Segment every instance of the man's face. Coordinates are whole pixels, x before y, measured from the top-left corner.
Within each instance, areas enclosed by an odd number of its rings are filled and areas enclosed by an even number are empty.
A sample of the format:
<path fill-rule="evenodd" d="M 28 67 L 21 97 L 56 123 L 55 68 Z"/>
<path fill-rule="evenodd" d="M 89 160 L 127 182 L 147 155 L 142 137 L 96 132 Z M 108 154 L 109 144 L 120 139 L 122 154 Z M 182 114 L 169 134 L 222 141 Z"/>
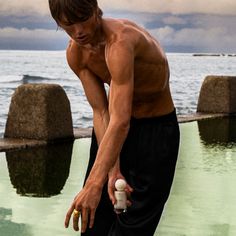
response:
<path fill-rule="evenodd" d="M 89 43 L 93 38 L 98 26 L 97 23 L 96 16 L 94 13 L 93 15 L 84 21 L 77 22 L 72 24 L 67 24 L 63 22 L 64 23 L 59 24 L 60 27 L 65 30 L 66 33 L 76 42 L 80 45 L 85 45 Z"/>

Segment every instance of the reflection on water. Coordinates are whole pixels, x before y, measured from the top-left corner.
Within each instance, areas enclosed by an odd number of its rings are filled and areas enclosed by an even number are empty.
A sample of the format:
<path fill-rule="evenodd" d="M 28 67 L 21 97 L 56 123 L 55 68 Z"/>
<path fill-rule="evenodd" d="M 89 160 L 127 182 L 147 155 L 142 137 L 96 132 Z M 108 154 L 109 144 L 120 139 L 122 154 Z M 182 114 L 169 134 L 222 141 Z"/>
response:
<path fill-rule="evenodd" d="M 89 150 L 88 147 L 90 139 L 83 139 L 79 140 L 75 140 L 72 147 L 72 143 L 65 144 L 49 145 L 47 149 L 39 148 L 6 153 L 0 153 L 0 208 L 7 209 L 5 213 L 0 213 L 0 236 L 54 236 L 76 235 L 72 229 L 64 229 L 64 223 L 65 215 L 70 205 L 76 194 L 81 189 L 87 165 L 87 159 Z"/>
<path fill-rule="evenodd" d="M 202 146 L 201 150 L 202 154 L 202 169 L 211 173 L 215 172 L 216 173 L 225 173 L 229 174 L 236 171 L 236 151 L 235 153 L 236 145 L 236 117 L 230 117 L 228 118 L 219 118 L 215 119 L 198 121 L 198 128 Z"/>
<path fill-rule="evenodd" d="M 48 197 L 59 194 L 63 187 L 68 177 L 69 173 L 72 152 L 73 142 L 65 142 L 67 143 L 60 144 L 48 145 L 48 146 L 11 152 L 7 152 L 6 155 L 7 163 L 11 182 L 18 194 L 25 196 L 40 197 Z"/>
<path fill-rule="evenodd" d="M 12 214 L 12 210 L 3 208 L 0 207 L 0 235 L 3 236 L 30 236 L 34 235 L 30 232 L 30 227 L 27 226 L 27 225 L 20 223 L 16 223 L 12 222 L 11 218 Z"/>
<path fill-rule="evenodd" d="M 230 125 L 220 129 L 222 133 L 227 129 L 228 135 L 224 135 L 224 140 L 215 130 L 223 125 L 214 123 L 212 128 L 210 123 L 200 127 L 197 122 L 180 124 L 181 136 L 181 143 L 174 181 L 171 192 L 159 225 L 154 236 L 236 236 L 236 190 L 235 186 L 236 180 L 236 143 L 230 130 L 235 128 Z M 29 155 L 24 151 L 7 154 L 7 162 L 4 154 L 0 154 L 0 208 L 4 209 L 4 213 L 0 213 L 0 236 L 20 235 L 25 236 L 54 236 L 71 236 L 80 235 L 71 228 L 65 229 L 63 224 L 66 213 L 73 199 L 82 186 L 88 162 L 90 139 L 79 139 L 74 142 L 71 163 L 70 160 L 71 148 L 64 152 L 59 145 L 55 150 L 51 149 L 42 151 L 31 150 Z M 49 198 L 23 197 L 20 194 L 44 196 L 48 196 L 60 191 L 66 180 L 62 193 Z M 12 233 L 18 226 L 22 234 Z M 12 184 L 16 187 L 20 195 L 13 189 Z M 57 182 L 55 186 L 50 183 Z M 2 224 L 5 228 L 3 232 Z M 70 172 L 68 177 L 69 167 Z"/>
<path fill-rule="evenodd" d="M 236 143 L 236 118 L 232 117 L 228 117 L 230 118 L 224 118 L 210 119 L 198 121 L 198 126 L 200 137 L 204 144 L 209 145 L 215 144 L 222 145 L 227 145 L 230 143 Z"/>

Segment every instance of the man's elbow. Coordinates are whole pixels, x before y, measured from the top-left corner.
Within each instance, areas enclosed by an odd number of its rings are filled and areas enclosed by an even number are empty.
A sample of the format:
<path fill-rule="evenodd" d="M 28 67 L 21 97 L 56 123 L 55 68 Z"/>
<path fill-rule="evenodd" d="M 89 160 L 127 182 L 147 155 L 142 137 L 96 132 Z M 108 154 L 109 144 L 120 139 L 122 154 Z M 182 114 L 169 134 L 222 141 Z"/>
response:
<path fill-rule="evenodd" d="M 121 120 L 119 124 L 119 128 L 125 133 L 128 133 L 130 126 L 130 119 L 123 119 L 125 120 Z"/>
<path fill-rule="evenodd" d="M 126 135 L 128 133 L 130 126 L 130 117 L 110 117 L 110 122 L 111 126 L 117 130 L 117 131 Z"/>

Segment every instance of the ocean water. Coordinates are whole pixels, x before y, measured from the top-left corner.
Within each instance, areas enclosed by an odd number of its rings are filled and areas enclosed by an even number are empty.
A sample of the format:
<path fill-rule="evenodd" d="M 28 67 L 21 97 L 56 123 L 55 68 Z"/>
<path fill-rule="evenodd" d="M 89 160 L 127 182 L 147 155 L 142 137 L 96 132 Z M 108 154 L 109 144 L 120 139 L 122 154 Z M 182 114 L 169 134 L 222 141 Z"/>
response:
<path fill-rule="evenodd" d="M 0 50 L 0 135 L 2 136 L 4 131 L 11 98 L 16 88 L 20 85 L 26 83 L 55 83 L 61 85 L 64 89 L 70 101 L 74 127 L 92 127 L 92 111 L 85 97 L 80 81 L 73 73 L 68 66 L 66 62 L 65 51 L 14 51 Z M 178 114 L 186 114 L 196 112 L 198 97 L 202 82 L 207 75 L 227 75 L 236 76 L 236 57 L 224 56 L 193 56 L 193 54 L 171 53 L 167 53 L 171 74 L 170 83 L 172 94 L 176 108 Z"/>

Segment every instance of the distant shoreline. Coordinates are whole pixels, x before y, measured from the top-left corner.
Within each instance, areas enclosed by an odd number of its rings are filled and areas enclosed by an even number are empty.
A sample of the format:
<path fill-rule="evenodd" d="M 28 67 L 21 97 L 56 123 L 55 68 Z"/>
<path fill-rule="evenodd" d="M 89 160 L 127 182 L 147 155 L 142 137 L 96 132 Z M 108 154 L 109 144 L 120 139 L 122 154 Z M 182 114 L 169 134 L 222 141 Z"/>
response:
<path fill-rule="evenodd" d="M 166 51 L 166 54 L 188 54 L 194 56 L 223 56 L 236 57 L 236 53 L 214 53 L 208 52 L 202 53 L 187 51 L 186 52 L 184 51 L 180 52 L 182 51 L 176 52 L 178 51 Z M 42 52 L 60 52 L 65 53 L 65 49 L 57 49 L 59 50 L 53 49 L 48 50 L 44 49 L 45 50 L 37 49 L 1 49 L 0 47 L 0 52 L 37 52 L 35 53 Z"/>
<path fill-rule="evenodd" d="M 205 56 L 220 57 L 228 57 L 226 56 L 231 57 L 236 57 L 236 54 L 232 54 L 218 53 L 195 53 L 191 55 L 195 56 L 199 56 L 200 57 Z"/>

